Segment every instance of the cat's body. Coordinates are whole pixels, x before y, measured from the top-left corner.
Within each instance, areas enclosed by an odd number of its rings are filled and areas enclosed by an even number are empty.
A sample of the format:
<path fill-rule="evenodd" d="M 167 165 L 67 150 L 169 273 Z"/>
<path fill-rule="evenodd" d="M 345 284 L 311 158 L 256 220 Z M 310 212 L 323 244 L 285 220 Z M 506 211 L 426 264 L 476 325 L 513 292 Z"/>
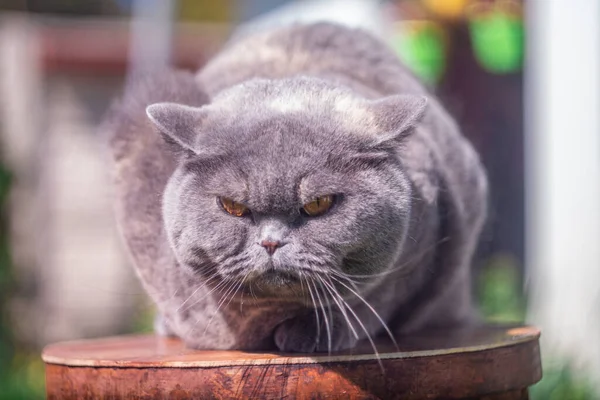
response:
<path fill-rule="evenodd" d="M 384 333 L 382 319 L 394 333 L 470 323 L 474 318 L 470 293 L 470 264 L 485 215 L 487 182 L 476 153 L 461 135 L 453 120 L 383 44 L 363 32 L 324 23 L 283 28 L 234 42 L 196 75 L 164 71 L 132 84 L 122 103 L 115 107 L 108 125 L 116 167 L 118 219 L 141 279 L 163 317 L 163 330 L 183 338 L 190 346 L 201 348 L 279 349 L 289 351 L 328 351 L 351 347 L 357 339 Z M 299 212 L 303 204 L 321 195 L 335 195 L 336 202 L 328 213 L 312 219 Z M 251 216 L 235 217 L 219 209 L 219 195 L 249 206 Z M 150 107 L 146 118 L 146 105 L 168 102 L 207 108 L 194 109 L 162 104 Z M 280 243 L 275 251 L 265 251 L 264 240 Z M 332 299 L 333 290 L 340 292 L 350 309 L 338 298 Z M 152 120 L 168 141 L 155 130 Z"/>

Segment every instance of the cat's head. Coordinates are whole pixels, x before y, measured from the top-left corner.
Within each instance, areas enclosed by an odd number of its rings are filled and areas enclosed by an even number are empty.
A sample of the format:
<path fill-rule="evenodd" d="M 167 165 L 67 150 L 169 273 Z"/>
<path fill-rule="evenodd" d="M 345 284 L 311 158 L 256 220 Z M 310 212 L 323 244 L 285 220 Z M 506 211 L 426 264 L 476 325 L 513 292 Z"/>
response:
<path fill-rule="evenodd" d="M 315 79 L 296 78 L 287 80 L 254 80 L 232 88 L 215 97 L 210 105 L 198 108 L 169 103 L 148 106 L 147 113 L 167 141 L 178 150 L 181 162 L 167 185 L 163 198 L 163 215 L 168 238 L 179 263 L 190 272 L 204 276 L 212 284 L 231 289 L 250 290 L 257 296 L 279 296 L 307 300 L 309 286 L 332 284 L 344 274 L 367 275 L 381 272 L 398 256 L 405 238 L 410 211 L 411 188 L 397 156 L 397 149 L 419 120 L 425 108 L 425 98 L 401 95 L 375 100 L 368 100 Z"/>

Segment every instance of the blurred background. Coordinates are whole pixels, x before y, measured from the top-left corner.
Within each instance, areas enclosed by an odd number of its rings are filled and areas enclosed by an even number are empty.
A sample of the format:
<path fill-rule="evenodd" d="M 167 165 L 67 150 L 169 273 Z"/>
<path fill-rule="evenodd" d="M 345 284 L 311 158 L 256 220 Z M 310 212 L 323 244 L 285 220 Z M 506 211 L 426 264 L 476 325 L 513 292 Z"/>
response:
<path fill-rule="evenodd" d="M 593 0 L 287 0 L 0 0 L 0 198 L 2 209 L 0 228 L 0 399 L 44 398 L 43 364 L 38 356 L 42 347 L 53 341 L 150 331 L 153 308 L 138 283 L 121 244 L 112 213 L 110 184 L 97 126 L 111 99 L 118 94 L 128 73 L 148 65 L 169 64 L 192 70 L 199 69 L 241 24 L 245 28 L 320 15 L 370 29 L 387 41 L 404 61 L 442 99 L 480 153 L 491 180 L 491 212 L 475 264 L 475 291 L 481 311 L 490 321 L 534 323 L 542 329 L 543 380 L 531 390 L 533 399 L 600 399 L 600 213 L 600 2 Z"/>

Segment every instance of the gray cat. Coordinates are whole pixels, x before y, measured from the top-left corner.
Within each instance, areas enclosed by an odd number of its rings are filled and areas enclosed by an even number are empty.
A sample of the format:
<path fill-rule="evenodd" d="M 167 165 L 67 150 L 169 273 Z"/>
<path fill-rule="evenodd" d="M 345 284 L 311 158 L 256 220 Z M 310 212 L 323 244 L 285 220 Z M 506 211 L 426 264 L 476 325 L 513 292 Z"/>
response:
<path fill-rule="evenodd" d="M 179 336 L 191 347 L 206 349 L 278 350 L 297 352 L 340 351 L 379 334 L 396 335 L 427 328 L 464 326 L 476 321 L 470 294 L 470 265 L 486 212 L 487 180 L 477 155 L 439 102 L 410 74 L 388 47 L 363 31 L 327 23 L 283 27 L 232 42 L 195 76 L 185 72 L 159 71 L 133 79 L 121 101 L 113 107 L 105 128 L 109 134 L 115 169 L 118 220 L 139 275 L 161 314 L 157 328 L 161 333 Z"/>

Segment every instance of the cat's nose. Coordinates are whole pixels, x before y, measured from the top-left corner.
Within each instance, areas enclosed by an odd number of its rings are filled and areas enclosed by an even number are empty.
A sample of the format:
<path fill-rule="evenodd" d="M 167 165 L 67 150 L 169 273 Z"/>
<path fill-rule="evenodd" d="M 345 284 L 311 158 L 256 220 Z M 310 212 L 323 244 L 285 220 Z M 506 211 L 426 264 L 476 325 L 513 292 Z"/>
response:
<path fill-rule="evenodd" d="M 270 255 L 273 255 L 274 253 L 277 249 L 278 248 L 282 246 L 282 244 L 280 241 L 264 240 L 260 243 L 262 247 L 263 246 Z"/>

